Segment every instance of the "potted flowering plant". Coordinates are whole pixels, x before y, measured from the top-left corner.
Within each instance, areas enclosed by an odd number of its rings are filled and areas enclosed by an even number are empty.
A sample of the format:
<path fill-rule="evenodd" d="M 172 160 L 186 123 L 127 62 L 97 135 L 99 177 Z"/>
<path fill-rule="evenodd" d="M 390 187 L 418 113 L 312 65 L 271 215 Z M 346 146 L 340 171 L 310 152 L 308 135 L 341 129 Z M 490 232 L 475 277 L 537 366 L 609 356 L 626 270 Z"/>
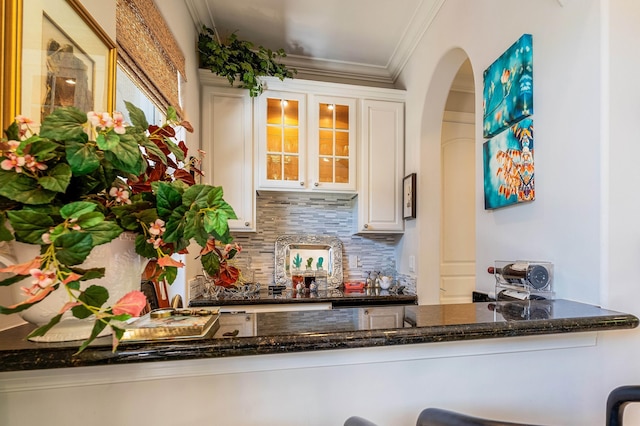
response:
<path fill-rule="evenodd" d="M 224 201 L 222 188 L 196 183 L 195 176 L 201 174 L 196 161 L 188 159 L 185 142 L 175 143 L 175 126 L 181 126 L 192 132 L 189 122 L 179 122 L 174 109 L 170 108 L 163 126 L 149 125 L 142 110 L 126 102 L 132 124 L 125 125 L 122 114 L 84 113 L 73 107 L 59 108 L 43 119 L 39 133 L 33 132 L 31 120 L 19 116 L 6 131 L 7 139 L 0 140 L 0 241 L 16 241 L 40 247 L 39 254 L 29 261 L 9 266 L 0 271 L 13 273 L 11 277 L 0 282 L 3 287 L 31 278 L 31 283 L 23 288 L 25 299 L 11 306 L 0 308 L 2 314 L 17 313 L 41 302 L 56 290 L 68 293 L 68 301 L 49 322 L 33 331 L 30 336 L 42 336 L 59 322 L 68 310 L 75 318 L 96 318 L 90 335 L 80 348 L 80 352 L 109 325 L 113 329 L 116 345 L 123 332 L 117 323 L 139 314 L 147 303 L 143 293 L 136 290 L 127 294 L 111 306 L 105 306 L 109 292 L 101 285 L 81 286 L 81 282 L 103 277 L 106 268 L 79 268 L 94 247 L 110 242 L 124 232 L 135 234 L 135 253 L 150 260 L 145 272 L 149 279 L 173 283 L 182 264 L 171 255 L 187 252 L 187 247 L 193 240 L 201 247 L 200 258 L 204 271 L 216 277 L 227 261 L 215 244 L 231 242 L 227 220 L 237 218 L 230 205 Z"/>

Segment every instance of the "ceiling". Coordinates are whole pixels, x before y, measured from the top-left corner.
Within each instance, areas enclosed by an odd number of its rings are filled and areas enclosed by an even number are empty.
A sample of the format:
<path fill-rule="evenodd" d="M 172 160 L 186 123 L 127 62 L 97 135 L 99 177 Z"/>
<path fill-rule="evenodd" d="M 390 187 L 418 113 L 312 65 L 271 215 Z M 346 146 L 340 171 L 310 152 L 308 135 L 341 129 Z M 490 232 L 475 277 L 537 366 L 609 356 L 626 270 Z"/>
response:
<path fill-rule="evenodd" d="M 216 30 L 221 38 L 233 32 L 237 32 L 238 37 L 273 50 L 283 48 L 287 54 L 284 63 L 298 70 L 298 76 L 320 79 L 336 79 L 392 87 L 396 79 L 422 36 L 427 29 L 445 0 L 203 0 L 185 0 L 195 24 L 198 29 L 205 25 Z"/>

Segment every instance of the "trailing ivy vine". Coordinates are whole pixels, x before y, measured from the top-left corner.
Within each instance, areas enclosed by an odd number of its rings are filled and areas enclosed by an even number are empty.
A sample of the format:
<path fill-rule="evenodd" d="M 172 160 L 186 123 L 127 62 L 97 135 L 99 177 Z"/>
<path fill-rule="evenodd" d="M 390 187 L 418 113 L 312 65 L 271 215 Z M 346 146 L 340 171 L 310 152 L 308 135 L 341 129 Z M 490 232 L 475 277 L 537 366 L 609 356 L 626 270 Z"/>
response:
<path fill-rule="evenodd" d="M 237 80 L 241 87 L 248 89 L 251 97 L 255 97 L 261 94 L 264 89 L 263 83 L 258 78 L 262 76 L 274 76 L 282 80 L 293 77 L 297 70 L 288 68 L 276 60 L 287 56 L 283 49 L 275 51 L 259 46 L 256 50 L 251 42 L 239 39 L 233 32 L 224 43 L 219 42 L 214 30 L 203 25 L 198 41 L 198 48 L 200 59 L 200 67 L 208 69 L 215 74 L 226 78 L 232 86 Z"/>

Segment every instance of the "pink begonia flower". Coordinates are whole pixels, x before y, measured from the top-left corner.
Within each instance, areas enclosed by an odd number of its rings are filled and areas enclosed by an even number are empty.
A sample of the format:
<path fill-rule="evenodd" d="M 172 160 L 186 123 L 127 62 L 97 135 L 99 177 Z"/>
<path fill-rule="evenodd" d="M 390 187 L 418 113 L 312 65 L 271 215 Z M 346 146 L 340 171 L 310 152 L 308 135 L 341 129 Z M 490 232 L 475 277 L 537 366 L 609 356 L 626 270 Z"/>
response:
<path fill-rule="evenodd" d="M 158 249 L 160 247 L 164 245 L 164 241 L 159 237 L 155 237 L 157 238 L 150 238 L 146 241 L 149 243 L 153 245 L 154 249 Z"/>
<path fill-rule="evenodd" d="M 41 237 L 43 242 L 46 244 L 51 244 L 52 242 L 50 233 L 43 233 Z"/>
<path fill-rule="evenodd" d="M 109 195 L 116 198 L 115 202 L 127 204 L 131 204 L 131 200 L 129 198 L 130 195 L 128 191 L 120 188 L 114 187 L 112 187 L 109 192 Z"/>
<path fill-rule="evenodd" d="M 10 171 L 10 170 L 15 168 L 16 173 L 22 173 L 22 167 L 25 163 L 25 157 L 19 157 L 11 152 L 8 157 L 0 163 L 0 167 L 4 170 Z"/>
<path fill-rule="evenodd" d="M 45 170 L 49 167 L 46 164 L 38 162 L 34 157 L 27 153 L 24 157 L 25 161 L 25 165 L 30 171 L 34 172 L 37 170 Z"/>
<path fill-rule="evenodd" d="M 113 120 L 114 132 L 118 134 L 125 134 L 126 130 L 124 124 L 124 116 L 119 112 L 114 112 L 113 115 Z"/>
<path fill-rule="evenodd" d="M 150 224 L 149 232 L 151 235 L 155 235 L 157 236 L 161 235 L 165 232 L 166 228 L 164 227 L 165 223 L 164 221 L 160 219 L 156 219 L 155 223 Z"/>
<path fill-rule="evenodd" d="M 29 271 L 31 276 L 36 279 L 32 283 L 38 286 L 43 289 L 52 285 L 55 281 L 55 276 L 56 276 L 54 271 L 43 271 L 37 268 L 34 268 Z"/>
<path fill-rule="evenodd" d="M 132 316 L 138 316 L 145 307 L 147 302 L 146 296 L 140 291 L 131 291 L 123 296 L 112 308 L 112 311 L 114 315 L 128 314 Z"/>
<path fill-rule="evenodd" d="M 101 113 L 97 113 L 93 111 L 87 112 L 87 117 L 93 126 L 103 128 L 109 128 L 113 126 L 113 120 L 109 114 L 105 112 Z"/>
<path fill-rule="evenodd" d="M 31 119 L 27 117 L 22 115 L 19 115 L 15 117 L 15 121 L 19 124 L 24 124 L 29 125 L 34 124 L 34 121 Z"/>
<path fill-rule="evenodd" d="M 7 143 L 9 146 L 10 151 L 15 152 L 20 144 L 22 142 L 14 140 L 9 140 Z"/>

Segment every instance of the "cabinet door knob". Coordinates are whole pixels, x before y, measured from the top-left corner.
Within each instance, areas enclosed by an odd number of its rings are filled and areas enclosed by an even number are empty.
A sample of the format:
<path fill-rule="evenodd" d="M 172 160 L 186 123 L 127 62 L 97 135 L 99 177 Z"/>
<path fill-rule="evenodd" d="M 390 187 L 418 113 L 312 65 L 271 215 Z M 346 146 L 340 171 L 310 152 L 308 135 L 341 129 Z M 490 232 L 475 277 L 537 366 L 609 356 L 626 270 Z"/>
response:
<path fill-rule="evenodd" d="M 316 181 L 314 184 L 315 187 L 318 187 L 319 185 L 318 181 L 317 183 Z"/>
<path fill-rule="evenodd" d="M 364 313 L 364 315 L 369 315 L 369 311 L 367 310 L 365 310 Z"/>
<path fill-rule="evenodd" d="M 248 221 L 244 223 L 245 227 L 249 227 L 250 225 L 250 221 L 249 223 Z"/>
<path fill-rule="evenodd" d="M 364 229 L 368 229 L 369 225 L 368 224 L 364 224 L 363 228 L 364 226 Z"/>
<path fill-rule="evenodd" d="M 300 186 L 304 186 L 304 182 L 302 180 L 300 183 Z"/>

